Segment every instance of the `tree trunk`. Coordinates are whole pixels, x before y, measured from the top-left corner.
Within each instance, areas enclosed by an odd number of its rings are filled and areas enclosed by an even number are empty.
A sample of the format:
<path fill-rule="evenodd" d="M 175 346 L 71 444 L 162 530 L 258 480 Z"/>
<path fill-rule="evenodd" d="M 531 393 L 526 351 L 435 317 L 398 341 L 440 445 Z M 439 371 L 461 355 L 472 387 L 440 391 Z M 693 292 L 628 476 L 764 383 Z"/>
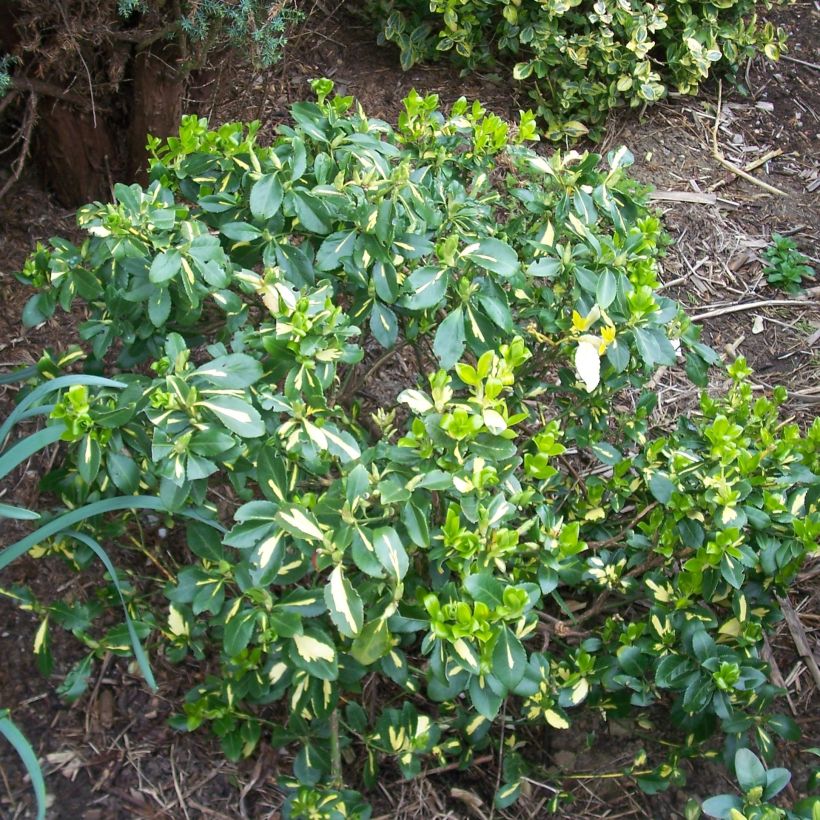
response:
<path fill-rule="evenodd" d="M 144 183 L 147 179 L 147 153 L 146 149 L 147 135 L 166 137 L 176 132 L 182 115 L 186 78 L 179 67 L 180 57 L 175 43 L 169 43 L 154 50 L 145 50 L 138 54 L 134 60 L 133 83 L 134 89 L 128 133 L 128 146 L 127 169 L 128 178 Z"/>
<path fill-rule="evenodd" d="M 113 182 L 147 181 L 146 134 L 167 137 L 179 127 L 188 71 L 182 68 L 185 39 L 179 32 L 172 40 L 152 36 L 167 26 L 167 10 L 157 3 L 125 20 L 119 16 L 116 0 L 95 0 L 87 8 L 46 4 L 38 0 L 0 0 L 0 54 L 9 53 L 19 58 L 13 69 L 13 98 L 2 112 L 10 138 L 30 111 L 37 113 L 28 164 L 36 168 L 62 204 L 72 207 L 97 199 L 110 200 Z M 111 22 L 108 31 L 102 25 L 107 19 Z"/>
<path fill-rule="evenodd" d="M 116 129 L 104 115 L 98 114 L 95 125 L 92 114 L 81 110 L 67 102 L 44 99 L 40 102 L 41 115 L 35 145 L 34 160 L 43 175 L 46 186 L 53 191 L 60 202 L 67 206 L 74 206 L 96 200 L 107 200 L 111 198 L 111 185 L 123 177 L 122 152 L 116 149 Z"/>

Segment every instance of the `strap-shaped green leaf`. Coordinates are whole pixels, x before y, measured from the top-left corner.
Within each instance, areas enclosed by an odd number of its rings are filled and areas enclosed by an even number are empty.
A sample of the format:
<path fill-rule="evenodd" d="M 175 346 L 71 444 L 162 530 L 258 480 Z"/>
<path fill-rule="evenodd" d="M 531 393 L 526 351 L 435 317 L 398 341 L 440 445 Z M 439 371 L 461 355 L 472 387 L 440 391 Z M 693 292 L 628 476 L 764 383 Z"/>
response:
<path fill-rule="evenodd" d="M 156 691 L 157 685 L 147 657 L 130 617 L 117 572 L 108 555 L 98 541 L 86 534 L 71 530 L 67 530 L 64 535 L 79 541 L 89 547 L 102 562 L 110 576 L 121 602 L 128 632 L 135 658 L 146 682 L 152 691 Z"/>
<path fill-rule="evenodd" d="M 42 771 L 36 756 L 29 742 L 16 726 L 8 717 L 8 711 L 3 709 L 0 713 L 0 733 L 6 738 L 16 751 L 28 772 L 37 801 L 37 820 L 45 820 L 46 802 L 46 790 Z"/>

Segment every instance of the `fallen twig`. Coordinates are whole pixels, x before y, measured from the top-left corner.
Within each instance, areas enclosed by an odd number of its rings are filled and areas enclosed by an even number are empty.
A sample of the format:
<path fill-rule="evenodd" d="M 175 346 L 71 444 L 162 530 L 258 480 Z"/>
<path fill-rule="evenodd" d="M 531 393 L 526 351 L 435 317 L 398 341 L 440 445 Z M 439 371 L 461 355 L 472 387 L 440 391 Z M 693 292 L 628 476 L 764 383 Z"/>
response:
<path fill-rule="evenodd" d="M 786 55 L 781 55 L 781 59 L 790 62 L 804 66 L 815 70 L 820 71 L 820 64 L 815 63 L 807 61 L 794 57 Z"/>
<path fill-rule="evenodd" d="M 747 173 L 748 173 L 760 167 L 769 161 L 783 154 L 783 150 L 778 148 L 768 152 L 761 157 L 745 165 L 742 170 Z M 723 179 L 719 180 L 708 188 L 709 191 L 713 191 L 727 184 L 729 180 Z"/>
<path fill-rule="evenodd" d="M 722 104 L 722 82 L 719 83 L 717 107 L 712 130 L 712 156 L 717 162 L 732 173 L 773 194 L 783 196 L 788 196 L 787 192 L 766 183 L 756 178 L 727 160 L 722 153 L 718 144 L 718 129 L 720 121 L 720 116 Z"/>
<path fill-rule="evenodd" d="M 811 301 L 807 299 L 772 299 L 729 305 L 704 312 L 690 317 L 691 321 L 697 322 L 727 314 L 746 311 L 762 307 L 793 306 L 799 305 L 806 306 L 811 306 Z"/>

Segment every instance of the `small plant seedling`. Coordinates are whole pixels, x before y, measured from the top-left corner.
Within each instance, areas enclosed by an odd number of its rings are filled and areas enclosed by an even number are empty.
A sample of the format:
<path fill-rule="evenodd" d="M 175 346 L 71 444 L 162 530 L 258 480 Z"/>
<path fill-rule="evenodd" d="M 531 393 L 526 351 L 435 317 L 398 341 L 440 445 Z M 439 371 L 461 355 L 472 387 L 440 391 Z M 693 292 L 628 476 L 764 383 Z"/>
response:
<path fill-rule="evenodd" d="M 812 279 L 815 275 L 814 269 L 807 264 L 808 260 L 798 249 L 794 240 L 773 232 L 771 244 L 763 254 L 767 264 L 764 270 L 768 283 L 791 293 L 796 293 L 801 290 L 804 279 Z"/>

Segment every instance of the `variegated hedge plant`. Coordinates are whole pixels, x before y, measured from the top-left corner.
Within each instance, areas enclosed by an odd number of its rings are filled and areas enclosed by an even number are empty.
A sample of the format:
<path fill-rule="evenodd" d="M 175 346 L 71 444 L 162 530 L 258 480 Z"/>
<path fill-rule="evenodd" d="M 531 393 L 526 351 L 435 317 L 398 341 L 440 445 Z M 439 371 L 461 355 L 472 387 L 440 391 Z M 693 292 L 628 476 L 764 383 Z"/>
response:
<path fill-rule="evenodd" d="M 214 131 L 192 116 L 168 142 L 152 141 L 151 185 L 117 186 L 115 203 L 87 205 L 78 217 L 89 238 L 77 246 L 59 238 L 33 252 L 22 277 L 37 288 L 24 313 L 30 325 L 82 304 L 85 347 L 72 366 L 111 373 L 122 386 L 72 384 L 49 412 L 70 443 L 45 485 L 68 507 L 137 494 L 159 498 L 171 533 L 162 542 L 134 515 L 98 518 L 77 530 L 148 554 L 158 575 L 121 585 L 148 652 L 201 671 L 172 724 L 183 731 L 209 724 L 231 760 L 253 754 L 260 742 L 286 748 L 294 761 L 285 810 L 292 817 L 368 817 L 364 793 L 383 769 L 411 778 L 428 765 L 468 764 L 475 755 L 493 749 L 503 761 L 496 806 L 512 805 L 526 776 L 543 775 L 528 743 L 542 732 L 568 732 L 581 709 L 610 720 L 631 715 L 666 743 L 648 746 L 632 773 L 650 791 L 683 782 L 683 760 L 706 753 L 717 733 L 731 760 L 737 747 L 752 745 L 771 760 L 777 736 L 794 740 L 797 726 L 774 707 L 778 693 L 760 654 L 766 632 L 779 617 L 778 600 L 820 535 L 820 420 L 804 433 L 777 414 L 784 394 L 755 398 L 742 359 L 729 366 L 726 394 L 703 394 L 699 406 L 672 429 L 656 429 L 650 377 L 659 366 L 681 369 L 699 386 L 716 360 L 678 304 L 658 293 L 662 227 L 627 172 L 630 153 L 540 155 L 524 145 L 535 134 L 530 114 L 515 129 L 463 99 L 444 115 L 433 98 L 410 94 L 395 130 L 319 80 L 316 102 L 296 104 L 270 147 L 257 144 L 257 126 L 226 125 Z M 68 603 L 36 601 L 28 590 L 9 591 L 51 627 L 71 628 L 89 650 L 63 690 L 75 698 L 102 652 L 129 653 L 121 632 L 95 627 L 107 597 Z M 61 537 L 37 548 L 79 567 L 91 556 L 80 538 Z M 47 667 L 48 639 L 37 644 Z M 48 359 L 43 374 L 60 372 Z"/>

